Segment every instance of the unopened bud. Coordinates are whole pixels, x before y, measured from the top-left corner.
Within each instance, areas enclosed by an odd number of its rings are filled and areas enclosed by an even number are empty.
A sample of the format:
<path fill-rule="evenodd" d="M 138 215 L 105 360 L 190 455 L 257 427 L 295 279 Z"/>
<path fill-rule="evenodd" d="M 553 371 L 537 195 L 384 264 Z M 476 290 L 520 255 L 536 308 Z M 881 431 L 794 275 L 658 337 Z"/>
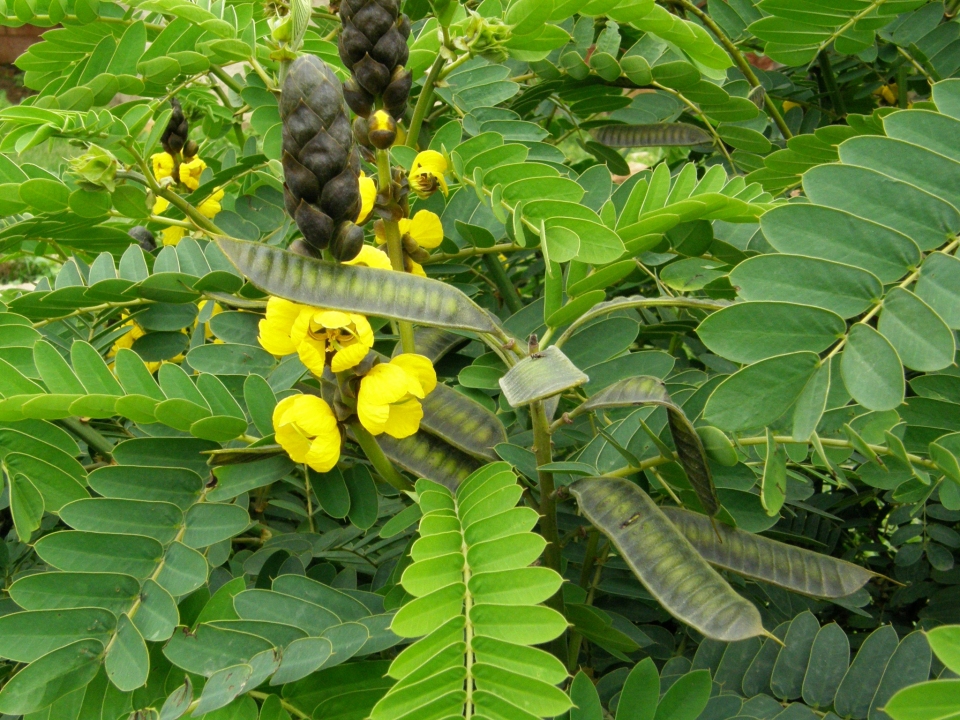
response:
<path fill-rule="evenodd" d="M 378 149 L 386 149 L 390 147 L 396 139 L 397 133 L 397 128 L 396 123 L 389 113 L 382 110 L 377 110 L 371 117 L 368 122 L 368 136 L 371 143 Z"/>

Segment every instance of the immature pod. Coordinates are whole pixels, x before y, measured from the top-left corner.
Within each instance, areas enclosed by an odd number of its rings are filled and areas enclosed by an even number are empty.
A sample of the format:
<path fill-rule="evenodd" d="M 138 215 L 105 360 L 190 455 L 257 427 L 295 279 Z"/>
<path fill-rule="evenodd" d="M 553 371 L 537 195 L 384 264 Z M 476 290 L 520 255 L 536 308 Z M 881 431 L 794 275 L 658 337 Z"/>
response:
<path fill-rule="evenodd" d="M 336 243 L 340 260 L 352 259 L 360 249 L 354 240 L 353 223 L 360 209 L 359 177 L 360 165 L 349 122 L 344 108 L 341 85 L 333 72 L 322 60 L 305 54 L 291 64 L 284 83 L 280 103 L 280 112 L 283 123 L 282 128 L 285 206 L 288 212 L 295 220 L 314 255 L 329 246 L 334 238 L 343 238 Z"/>
<path fill-rule="evenodd" d="M 353 76 L 345 85 L 345 98 L 350 107 L 360 116 L 367 117 L 372 110 L 374 97 L 383 96 L 385 109 L 397 119 L 404 113 L 411 83 L 411 73 L 404 68 L 410 54 L 406 41 L 410 31 L 410 20 L 399 12 L 399 0 L 343 0 L 339 9 L 343 27 L 339 39 L 339 52 L 341 59 Z"/>
<path fill-rule="evenodd" d="M 188 139 L 189 126 L 182 109 L 180 102 L 175 98 L 171 98 L 172 113 L 167 125 L 161 137 L 161 144 L 164 150 L 171 155 L 174 155 L 182 150 Z"/>

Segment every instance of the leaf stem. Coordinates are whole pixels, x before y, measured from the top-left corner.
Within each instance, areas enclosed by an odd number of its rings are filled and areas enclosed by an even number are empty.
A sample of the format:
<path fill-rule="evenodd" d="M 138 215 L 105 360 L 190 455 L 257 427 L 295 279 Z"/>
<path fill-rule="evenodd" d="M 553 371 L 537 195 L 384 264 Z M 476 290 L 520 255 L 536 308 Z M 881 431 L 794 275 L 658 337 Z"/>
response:
<path fill-rule="evenodd" d="M 311 715 L 305 713 L 280 697 L 280 703 L 282 708 L 292 715 L 302 720 L 311 720 Z M 252 690 L 245 693 L 254 698 L 262 701 L 270 697 L 271 693 Z"/>
<path fill-rule="evenodd" d="M 483 261 L 489 272 L 489 276 L 497 288 L 505 304 L 512 314 L 519 312 L 523 307 L 522 301 L 516 289 L 508 277 L 501 261 L 495 254 L 490 253 L 482 255 Z"/>
<path fill-rule="evenodd" d="M 731 57 L 738 68 L 753 88 L 762 86 L 752 67 L 733 42 L 709 15 L 696 5 L 688 0 L 674 0 L 683 8 L 694 15 L 716 36 L 718 40 Z M 771 98 L 765 94 L 764 101 L 765 109 L 773 119 L 784 139 L 791 139 L 793 135 L 780 112 Z"/>
<path fill-rule="evenodd" d="M 114 445 L 96 430 L 88 425 L 75 418 L 70 417 L 59 420 L 58 423 L 85 441 L 89 447 L 93 448 L 101 455 L 108 459 L 112 458 L 112 452 Z"/>
<path fill-rule="evenodd" d="M 221 67 L 217 65 L 212 65 L 209 72 L 222 82 L 235 93 L 239 95 L 242 89 L 243 89 L 236 80 L 232 77 Z"/>
<path fill-rule="evenodd" d="M 847 114 L 844 101 L 837 85 L 836 80 L 829 57 L 828 51 L 825 49 L 818 54 L 818 62 L 823 79 L 831 98 L 833 109 L 840 118 Z"/>
<path fill-rule="evenodd" d="M 392 486 L 402 492 L 407 492 L 413 489 L 413 485 L 402 475 L 398 472 L 391 462 L 386 456 L 373 436 L 358 422 L 353 422 L 350 426 L 358 443 L 366 456 L 383 479 Z"/>
<path fill-rule="evenodd" d="M 498 254 L 517 251 L 527 249 L 517 244 L 511 243 L 500 243 L 486 248 L 474 247 L 467 248 L 455 253 L 435 253 L 422 263 L 423 265 L 434 264 L 450 260 L 466 259 L 477 256 L 481 256 L 489 254 Z"/>
<path fill-rule="evenodd" d="M 419 135 L 424 118 L 428 110 L 432 105 L 434 87 L 439 77 L 445 61 L 442 55 L 439 51 L 437 56 L 426 78 L 414 110 L 407 135 L 406 146 L 414 149 L 418 148 Z"/>
<path fill-rule="evenodd" d="M 402 242 L 398 222 L 392 219 L 384 218 L 383 222 L 388 254 L 394 271 L 405 272 Z M 388 150 L 378 149 L 376 154 L 380 192 L 390 198 L 390 204 L 394 205 L 392 190 L 393 184 Z M 416 353 L 413 325 L 408 321 L 397 321 L 403 353 Z"/>

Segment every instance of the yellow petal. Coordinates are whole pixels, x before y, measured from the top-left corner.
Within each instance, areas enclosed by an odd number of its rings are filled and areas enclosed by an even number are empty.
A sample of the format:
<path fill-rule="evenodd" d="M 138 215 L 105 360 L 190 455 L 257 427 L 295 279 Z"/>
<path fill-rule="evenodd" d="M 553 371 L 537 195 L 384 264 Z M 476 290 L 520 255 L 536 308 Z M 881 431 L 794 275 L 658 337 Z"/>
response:
<path fill-rule="evenodd" d="M 291 410 L 297 399 L 301 395 L 291 395 L 281 400 L 274 409 L 272 417 L 273 426 L 275 430 L 279 429 L 281 425 L 290 423 L 286 419 L 287 413 Z"/>
<path fill-rule="evenodd" d="M 369 351 L 369 347 L 359 342 L 353 342 L 335 353 L 331 362 L 331 370 L 335 373 L 354 367 L 364 359 Z"/>
<path fill-rule="evenodd" d="M 372 178 L 368 177 L 361 171 L 359 179 L 359 186 L 361 201 L 361 207 L 357 219 L 357 224 L 363 224 L 369 217 L 373 209 L 375 203 L 377 192 L 376 184 Z"/>
<path fill-rule="evenodd" d="M 320 310 L 313 315 L 313 322 L 317 323 L 321 326 L 326 328 L 337 329 L 344 328 L 351 323 L 349 314 L 340 311 L 332 310 Z"/>
<path fill-rule="evenodd" d="M 365 244 L 361 249 L 358 255 L 353 259 L 342 263 L 348 265 L 361 265 L 376 269 L 391 270 L 392 268 L 389 258 L 386 253 L 370 245 Z"/>
<path fill-rule="evenodd" d="M 350 317 L 354 327 L 356 340 L 369 348 L 373 346 L 375 340 L 373 331 L 366 317 L 355 313 L 350 313 Z"/>
<path fill-rule="evenodd" d="M 421 403 L 414 398 L 406 401 L 389 406 L 389 415 L 383 431 L 392 437 L 401 439 L 417 433 L 423 414 Z"/>
<path fill-rule="evenodd" d="M 428 394 L 433 391 L 437 383 L 436 372 L 429 358 L 422 355 L 411 353 L 404 353 L 395 357 L 391 360 L 391 364 L 400 366 L 410 375 L 416 378 L 423 391 L 424 395 Z"/>
<path fill-rule="evenodd" d="M 171 176 L 175 163 L 174 158 L 166 152 L 162 152 L 151 155 L 154 176 L 158 181 Z"/>
<path fill-rule="evenodd" d="M 312 338 L 308 336 L 301 341 L 297 346 L 298 355 L 301 361 L 312 373 L 319 376 L 323 374 L 324 367 L 326 363 L 326 344 L 324 340 Z"/>
<path fill-rule="evenodd" d="M 322 473 L 329 472 L 339 461 L 341 446 L 341 434 L 334 424 L 333 432 L 318 436 L 314 439 L 306 456 L 304 462 L 315 471 Z"/>
<path fill-rule="evenodd" d="M 153 214 L 162 214 L 169 206 L 169 201 L 161 197 L 157 197 L 152 210 Z"/>
<path fill-rule="evenodd" d="M 446 161 L 441 153 L 434 150 L 427 150 L 418 153 L 413 162 L 411 168 L 411 175 L 420 171 L 425 171 L 430 174 L 443 176 L 447 169 L 447 165 Z"/>
<path fill-rule="evenodd" d="M 410 261 L 411 267 L 410 273 L 422 277 L 427 277 L 426 273 L 422 266 L 418 263 L 412 260 Z"/>
<path fill-rule="evenodd" d="M 373 368 L 361 381 L 357 405 L 358 416 L 364 427 L 374 435 L 382 433 L 389 417 L 389 405 L 405 398 L 408 394 L 411 378 L 404 369 L 397 365 L 382 363 Z"/>
<path fill-rule="evenodd" d="M 259 324 L 261 345 L 270 353 L 279 356 L 291 354 L 296 351 L 296 344 L 291 338 L 291 327 L 300 315 L 302 306 L 279 297 L 270 297 L 267 304 L 266 316 Z"/>
<path fill-rule="evenodd" d="M 440 245 L 444 237 L 442 225 L 439 216 L 428 210 L 419 210 L 409 222 L 406 232 L 423 248 L 432 249 Z"/>
<path fill-rule="evenodd" d="M 200 213 L 206 217 L 212 219 L 221 211 L 222 207 L 218 201 L 209 198 L 203 201 L 197 208 Z"/>
<path fill-rule="evenodd" d="M 199 186 L 201 177 L 203 170 L 207 167 L 205 162 L 197 156 L 189 161 L 180 164 L 179 173 L 181 183 L 192 190 L 196 190 Z"/>
<path fill-rule="evenodd" d="M 295 423 L 287 423 L 277 428 L 275 435 L 275 439 L 294 462 L 299 463 L 305 462 L 308 453 L 311 445 L 311 440 L 304 436 Z"/>
<path fill-rule="evenodd" d="M 311 322 L 317 310 L 308 306 L 298 305 L 299 312 L 290 329 L 290 335 L 293 342 L 299 345 L 308 335 L 311 329 Z"/>
<path fill-rule="evenodd" d="M 296 401 L 289 412 L 287 417 L 292 419 L 295 423 L 310 438 L 329 436 L 333 433 L 338 433 L 336 419 L 329 405 L 321 398 L 314 395 L 298 395 Z"/>
<path fill-rule="evenodd" d="M 162 231 L 163 245 L 177 245 L 182 239 L 186 233 L 186 229 L 178 226 L 169 226 Z"/>
<path fill-rule="evenodd" d="M 276 325 L 271 325 L 267 319 L 262 319 L 259 323 L 259 332 L 258 341 L 265 350 L 275 356 L 284 356 L 296 352 L 296 345 L 290 340 L 289 333 L 278 329 Z"/>

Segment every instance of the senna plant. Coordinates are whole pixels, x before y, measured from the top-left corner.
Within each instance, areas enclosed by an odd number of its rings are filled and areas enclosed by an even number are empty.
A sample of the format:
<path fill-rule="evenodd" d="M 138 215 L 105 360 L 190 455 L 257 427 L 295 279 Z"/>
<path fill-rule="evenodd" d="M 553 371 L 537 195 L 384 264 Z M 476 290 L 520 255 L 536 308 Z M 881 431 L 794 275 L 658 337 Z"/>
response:
<path fill-rule="evenodd" d="M 759 0 L 348 0 L 327 4 L 225 0 L 0 0 L 0 26 L 44 29 L 15 64 L 25 97 L 0 109 L 0 266 L 17 284 L 0 291 L 0 715 L 28 720 L 482 720 L 729 720 L 938 720 L 959 714 L 957 642 L 960 532 L 960 391 L 956 339 L 960 320 L 960 34 L 956 3 L 921 0 Z"/>

